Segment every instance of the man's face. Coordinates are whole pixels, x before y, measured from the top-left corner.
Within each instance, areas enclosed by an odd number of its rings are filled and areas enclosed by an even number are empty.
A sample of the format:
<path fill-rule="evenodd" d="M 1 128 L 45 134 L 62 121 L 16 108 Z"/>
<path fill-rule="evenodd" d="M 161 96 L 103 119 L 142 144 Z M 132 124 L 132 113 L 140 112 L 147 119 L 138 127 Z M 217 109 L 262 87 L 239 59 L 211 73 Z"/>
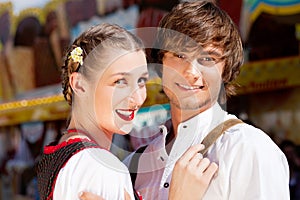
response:
<path fill-rule="evenodd" d="M 178 53 L 168 52 L 164 54 L 163 61 L 163 71 L 162 76 L 163 88 L 170 101 L 171 104 L 183 110 L 199 110 L 203 111 L 211 107 L 218 99 L 222 82 L 222 74 L 224 66 L 224 62 L 218 59 L 222 55 L 220 50 L 211 47 L 207 47 L 198 53 Z"/>

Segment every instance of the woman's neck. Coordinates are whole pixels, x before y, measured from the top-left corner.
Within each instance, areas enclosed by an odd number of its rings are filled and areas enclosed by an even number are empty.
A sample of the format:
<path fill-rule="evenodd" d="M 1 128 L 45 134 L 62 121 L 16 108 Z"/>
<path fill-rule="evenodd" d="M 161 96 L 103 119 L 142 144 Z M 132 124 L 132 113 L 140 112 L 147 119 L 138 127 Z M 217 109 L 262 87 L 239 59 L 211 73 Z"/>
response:
<path fill-rule="evenodd" d="M 86 137 L 96 142 L 99 146 L 108 150 L 109 150 L 112 142 L 112 138 L 113 134 L 108 134 L 106 133 L 98 127 L 92 124 L 88 124 L 83 126 L 82 124 L 76 123 L 72 120 L 71 119 L 69 126 L 68 125 L 68 130 L 73 130 L 68 132 L 76 132 L 77 134 L 78 135 L 74 134 L 74 137 Z"/>

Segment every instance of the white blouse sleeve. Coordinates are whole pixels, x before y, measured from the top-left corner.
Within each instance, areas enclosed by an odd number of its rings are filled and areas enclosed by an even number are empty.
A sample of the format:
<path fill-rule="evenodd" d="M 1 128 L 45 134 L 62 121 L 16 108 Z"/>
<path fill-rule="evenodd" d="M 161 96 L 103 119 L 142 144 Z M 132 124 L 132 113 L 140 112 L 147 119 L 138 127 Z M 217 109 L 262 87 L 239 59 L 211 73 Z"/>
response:
<path fill-rule="evenodd" d="M 119 159 L 109 152 L 105 150 L 96 148 L 86 149 L 71 157 L 71 158 L 67 163 L 65 167 L 60 170 L 56 183 L 54 191 L 54 200 L 74 200 L 79 199 L 78 196 L 79 192 L 84 191 L 88 191 L 101 196 L 105 199 L 124 199 L 124 189 L 130 194 L 132 200 L 134 199 L 132 186 L 128 170 L 125 165 L 120 162 Z"/>

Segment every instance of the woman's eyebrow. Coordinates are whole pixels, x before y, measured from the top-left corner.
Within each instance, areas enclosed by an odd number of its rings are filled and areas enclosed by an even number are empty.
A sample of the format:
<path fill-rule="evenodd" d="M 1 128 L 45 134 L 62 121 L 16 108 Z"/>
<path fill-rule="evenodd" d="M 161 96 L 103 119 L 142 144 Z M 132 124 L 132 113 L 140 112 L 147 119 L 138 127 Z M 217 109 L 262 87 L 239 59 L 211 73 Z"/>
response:
<path fill-rule="evenodd" d="M 112 76 L 120 76 L 118 75 L 124 76 L 128 76 L 134 73 L 128 72 L 118 72 L 111 75 Z M 147 76 L 150 74 L 147 72 L 145 72 L 141 75 L 143 76 Z"/>
<path fill-rule="evenodd" d="M 145 72 L 141 75 L 144 76 L 148 76 L 150 74 L 147 72 Z"/>
<path fill-rule="evenodd" d="M 120 75 L 127 76 L 131 74 L 128 72 L 118 72 L 111 75 L 112 76 L 116 76 Z"/>

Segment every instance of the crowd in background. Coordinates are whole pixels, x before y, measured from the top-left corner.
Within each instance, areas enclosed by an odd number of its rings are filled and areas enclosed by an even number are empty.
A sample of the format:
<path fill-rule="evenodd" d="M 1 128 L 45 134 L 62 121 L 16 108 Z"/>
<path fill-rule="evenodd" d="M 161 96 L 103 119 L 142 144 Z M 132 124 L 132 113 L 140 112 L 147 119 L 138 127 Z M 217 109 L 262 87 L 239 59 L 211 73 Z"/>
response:
<path fill-rule="evenodd" d="M 300 145 L 295 144 L 293 141 L 289 140 L 283 140 L 279 145 L 279 146 L 286 156 L 289 164 L 290 176 L 290 184 L 289 182 L 290 188 L 290 194 L 291 200 L 299 200 L 300 198 Z"/>

